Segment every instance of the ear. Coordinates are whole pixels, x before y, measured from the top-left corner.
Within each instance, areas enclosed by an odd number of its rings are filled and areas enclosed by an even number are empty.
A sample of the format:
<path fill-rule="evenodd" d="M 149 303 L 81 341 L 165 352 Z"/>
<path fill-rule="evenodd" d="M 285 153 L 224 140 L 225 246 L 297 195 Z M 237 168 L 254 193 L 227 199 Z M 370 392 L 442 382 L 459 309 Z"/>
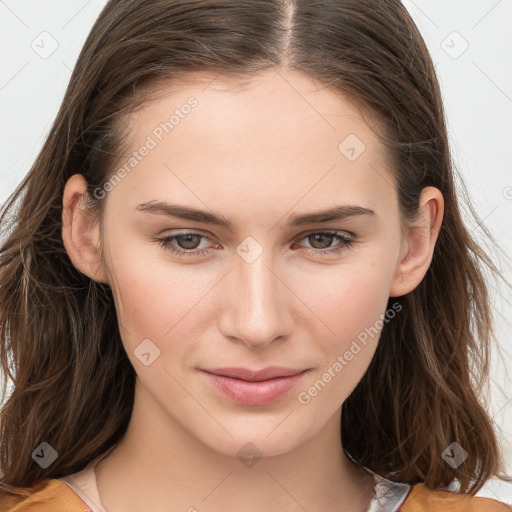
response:
<path fill-rule="evenodd" d="M 65 248 L 70 259 L 75 267 L 81 272 L 95 281 L 109 284 L 108 276 L 102 260 L 100 246 L 100 234 L 98 218 L 84 208 L 84 200 L 87 196 L 87 184 L 83 176 L 75 173 L 67 182 L 64 190 L 63 199 L 62 226 L 62 236 Z"/>
<path fill-rule="evenodd" d="M 392 283 L 390 293 L 390 297 L 397 297 L 407 294 L 416 288 L 424 277 L 431 263 L 435 245 L 442 222 L 444 211 L 444 202 L 442 194 L 436 187 L 425 187 L 421 193 L 419 201 L 419 211 L 416 219 L 405 230 L 401 254 Z"/>

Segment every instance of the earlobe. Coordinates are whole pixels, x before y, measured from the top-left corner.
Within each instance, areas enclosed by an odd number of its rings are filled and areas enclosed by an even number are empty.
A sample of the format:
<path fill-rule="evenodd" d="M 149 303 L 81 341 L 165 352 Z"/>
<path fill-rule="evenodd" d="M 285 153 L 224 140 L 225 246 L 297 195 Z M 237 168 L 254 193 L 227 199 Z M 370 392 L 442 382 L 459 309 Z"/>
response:
<path fill-rule="evenodd" d="M 397 297 L 407 294 L 416 288 L 424 277 L 432 261 L 434 250 L 444 213 L 444 202 L 442 194 L 436 187 L 425 187 L 422 191 L 420 198 L 419 213 L 417 218 L 406 230 L 404 244 L 405 250 L 400 257 L 390 291 L 390 297 Z"/>
<path fill-rule="evenodd" d="M 72 263 L 79 271 L 98 282 L 108 283 L 108 277 L 101 258 L 99 225 L 94 217 L 84 207 L 84 201 L 87 191 L 87 183 L 82 175 L 76 174 L 71 177 L 66 184 L 63 196 L 62 229 L 62 236 L 65 248 Z"/>

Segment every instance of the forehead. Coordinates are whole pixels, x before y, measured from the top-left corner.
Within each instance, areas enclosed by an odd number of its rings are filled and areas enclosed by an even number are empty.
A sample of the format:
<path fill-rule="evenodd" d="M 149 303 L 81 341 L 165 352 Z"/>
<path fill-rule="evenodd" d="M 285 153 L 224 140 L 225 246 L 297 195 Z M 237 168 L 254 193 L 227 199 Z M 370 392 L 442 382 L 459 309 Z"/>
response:
<path fill-rule="evenodd" d="M 131 129 L 128 138 L 137 143 L 135 136 L 149 134 L 161 123 L 171 122 L 173 132 L 172 138 L 183 140 L 185 135 L 201 134 L 203 138 L 209 135 L 221 142 L 222 135 L 236 132 L 238 139 L 253 140 L 255 144 L 265 138 L 286 143 L 296 135 L 309 132 L 311 143 L 307 146 L 309 150 L 338 147 L 339 138 L 348 135 L 347 130 L 351 130 L 368 145 L 374 146 L 374 150 L 382 150 L 369 126 L 378 126 L 373 117 L 365 108 L 366 121 L 353 100 L 337 88 L 325 84 L 310 76 L 298 71 L 280 70 L 272 68 L 249 76 L 228 76 L 210 73 L 191 73 L 169 81 L 160 80 L 156 85 L 148 85 L 141 96 L 147 99 L 137 111 L 126 117 L 123 124 Z M 187 104 L 192 100 L 197 104 L 192 111 Z M 296 151 L 301 148 L 296 144 Z"/>
<path fill-rule="evenodd" d="M 394 188 L 384 148 L 361 113 L 343 93 L 299 72 L 268 70 L 244 80 L 205 74 L 192 75 L 165 87 L 161 85 L 143 106 L 124 120 L 128 130 L 126 141 L 128 150 L 118 162 L 117 168 L 127 163 L 133 153 L 146 146 L 152 146 L 136 163 L 123 184 L 125 191 L 143 199 L 157 192 L 172 197 L 177 187 L 186 191 L 186 195 L 197 202 L 197 197 L 212 199 L 212 192 L 235 203 L 237 198 L 247 205 L 276 200 L 296 201 L 307 195 L 311 200 L 322 194 L 327 198 L 345 196 L 348 202 L 355 202 L 358 193 L 377 198 L 380 185 Z"/>

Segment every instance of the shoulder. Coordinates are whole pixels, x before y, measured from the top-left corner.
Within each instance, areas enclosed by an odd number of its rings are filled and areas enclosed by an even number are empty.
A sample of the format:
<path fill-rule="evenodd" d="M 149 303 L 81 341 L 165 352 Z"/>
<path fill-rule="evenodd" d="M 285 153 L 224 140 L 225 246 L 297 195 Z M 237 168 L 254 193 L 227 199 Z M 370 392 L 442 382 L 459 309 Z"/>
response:
<path fill-rule="evenodd" d="M 91 512 L 91 510 L 74 491 L 63 482 L 58 479 L 46 478 L 35 483 L 30 487 L 21 487 L 16 489 L 16 494 L 8 492 L 0 489 L 0 511 L 5 512 L 55 512 L 59 510 L 66 510 L 66 512 Z"/>
<path fill-rule="evenodd" d="M 512 506 L 506 504 L 493 499 L 481 497 L 477 497 L 446 490 L 430 490 L 423 483 L 419 483 L 412 486 L 410 492 L 399 510 L 402 512 L 494 512 L 512 512 Z"/>

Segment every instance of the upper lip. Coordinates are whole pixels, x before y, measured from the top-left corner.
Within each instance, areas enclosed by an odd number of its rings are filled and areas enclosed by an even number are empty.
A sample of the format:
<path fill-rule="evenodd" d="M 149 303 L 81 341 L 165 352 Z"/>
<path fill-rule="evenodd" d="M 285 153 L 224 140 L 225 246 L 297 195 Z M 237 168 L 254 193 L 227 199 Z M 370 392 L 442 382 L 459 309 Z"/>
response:
<path fill-rule="evenodd" d="M 243 380 L 256 382 L 270 379 L 295 375 L 301 373 L 306 370 L 295 369 L 276 366 L 272 366 L 258 370 L 253 370 L 241 367 L 220 368 L 204 369 L 202 370 L 210 373 Z"/>

